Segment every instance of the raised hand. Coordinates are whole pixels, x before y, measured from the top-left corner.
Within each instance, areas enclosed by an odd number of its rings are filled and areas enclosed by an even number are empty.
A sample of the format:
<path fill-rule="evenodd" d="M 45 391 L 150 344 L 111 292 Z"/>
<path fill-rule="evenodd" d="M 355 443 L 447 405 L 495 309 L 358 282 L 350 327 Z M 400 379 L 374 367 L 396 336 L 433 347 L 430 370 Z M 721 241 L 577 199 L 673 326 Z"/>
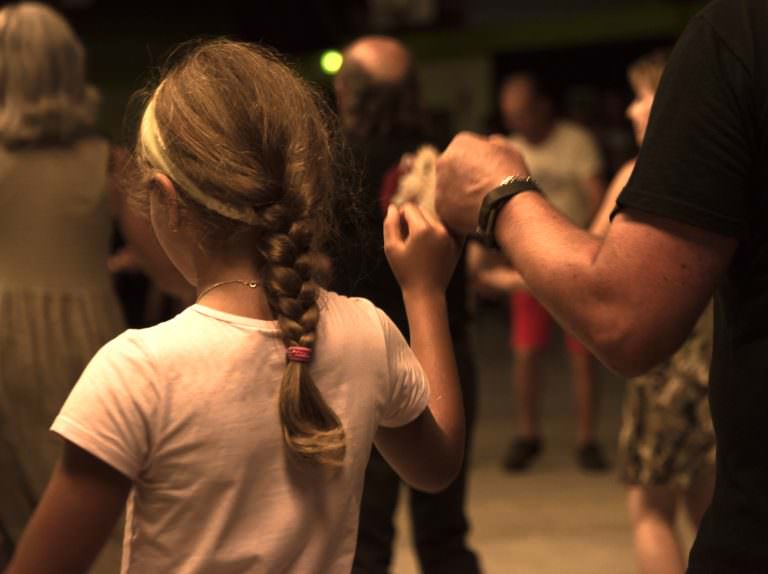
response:
<path fill-rule="evenodd" d="M 465 236 L 476 229 L 480 207 L 485 195 L 494 189 L 504 177 L 514 175 L 524 177 L 530 174 L 519 151 L 507 139 L 500 136 L 483 137 L 469 132 L 464 132 L 457 135 L 439 158 L 437 164 L 437 181 L 436 210 L 439 216 L 450 229 Z"/>
<path fill-rule="evenodd" d="M 444 292 L 453 273 L 461 250 L 460 244 L 439 221 L 428 213 L 412 203 L 406 203 L 400 208 L 390 205 L 384 223 L 384 250 L 390 265 L 403 291 L 429 293 Z"/>

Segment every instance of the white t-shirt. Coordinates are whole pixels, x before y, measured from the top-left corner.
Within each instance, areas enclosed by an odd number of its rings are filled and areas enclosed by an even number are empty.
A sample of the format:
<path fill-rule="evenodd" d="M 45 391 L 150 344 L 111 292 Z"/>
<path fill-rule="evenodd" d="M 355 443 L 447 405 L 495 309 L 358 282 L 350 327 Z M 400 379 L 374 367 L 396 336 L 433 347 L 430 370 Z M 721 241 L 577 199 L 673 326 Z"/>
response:
<path fill-rule="evenodd" d="M 585 228 L 592 217 L 589 192 L 584 186 L 584 182 L 592 177 L 601 175 L 603 165 L 599 149 L 592 135 L 584 128 L 573 122 L 562 120 L 558 120 L 547 140 L 535 145 L 516 134 L 509 139 L 520 149 L 532 175 L 538 183 L 545 195 L 554 206 L 576 224 Z"/>
<path fill-rule="evenodd" d="M 298 467 L 287 460 L 278 413 L 279 388 L 285 365 L 285 349 L 274 322 L 241 317 L 194 305 L 165 323 L 144 330 L 129 330 L 104 346 L 88 365 L 51 428 L 57 433 L 114 467 L 134 482 L 128 503 L 121 573 L 216 574 L 269 572 L 326 573 L 349 572 L 354 554 L 363 477 L 377 426 L 398 427 L 413 421 L 426 407 L 429 393 L 426 377 L 414 354 L 390 319 L 368 301 L 322 292 L 316 349 L 311 368 L 316 385 L 344 424 L 347 442 L 345 464 L 337 473 L 311 466 Z"/>

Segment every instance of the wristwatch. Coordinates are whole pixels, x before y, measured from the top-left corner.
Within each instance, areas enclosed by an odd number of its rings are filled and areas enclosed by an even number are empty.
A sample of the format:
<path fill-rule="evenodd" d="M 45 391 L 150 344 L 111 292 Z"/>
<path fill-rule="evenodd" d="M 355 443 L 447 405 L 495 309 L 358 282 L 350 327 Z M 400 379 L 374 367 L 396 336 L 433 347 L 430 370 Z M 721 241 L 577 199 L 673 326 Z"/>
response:
<path fill-rule="evenodd" d="M 504 205 L 516 195 L 523 192 L 530 191 L 541 193 L 539 186 L 532 177 L 508 176 L 501 180 L 498 186 L 486 195 L 480 208 L 477 235 L 481 242 L 487 247 L 497 249 L 499 248 L 494 233 L 496 221 L 498 214 Z"/>

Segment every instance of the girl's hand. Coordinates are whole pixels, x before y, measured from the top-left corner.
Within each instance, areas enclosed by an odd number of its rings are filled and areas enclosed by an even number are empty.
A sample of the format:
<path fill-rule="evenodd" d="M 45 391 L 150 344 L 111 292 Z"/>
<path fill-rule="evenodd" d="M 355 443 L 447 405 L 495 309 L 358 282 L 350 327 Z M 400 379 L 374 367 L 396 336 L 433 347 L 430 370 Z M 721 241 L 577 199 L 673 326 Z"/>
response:
<path fill-rule="evenodd" d="M 444 293 L 453 273 L 461 251 L 461 245 L 438 220 L 412 203 L 406 203 L 400 209 L 390 204 L 384 223 L 384 247 L 386 256 L 402 290 L 410 292 Z"/>

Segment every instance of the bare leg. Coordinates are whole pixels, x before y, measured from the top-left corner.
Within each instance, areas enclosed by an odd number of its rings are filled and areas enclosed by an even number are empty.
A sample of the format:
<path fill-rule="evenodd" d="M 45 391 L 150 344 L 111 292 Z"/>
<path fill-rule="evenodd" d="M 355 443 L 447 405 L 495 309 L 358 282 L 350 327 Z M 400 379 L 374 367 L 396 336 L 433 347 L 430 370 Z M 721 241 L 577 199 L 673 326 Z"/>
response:
<path fill-rule="evenodd" d="M 595 416 L 598 404 L 598 397 L 594 372 L 594 362 L 590 354 L 577 351 L 569 350 L 569 355 L 571 366 L 572 380 L 576 402 L 577 414 L 577 440 L 579 445 L 584 445 L 593 441 L 595 437 Z"/>
<path fill-rule="evenodd" d="M 628 507 L 633 530 L 634 548 L 641 574 L 682 574 L 685 570 L 685 561 L 675 527 L 677 493 L 670 487 L 662 486 L 654 487 L 632 486 L 628 488 Z"/>
<path fill-rule="evenodd" d="M 685 494 L 685 505 L 692 527 L 697 530 L 699 527 L 704 514 L 708 507 L 712 499 L 715 483 L 715 476 L 714 469 L 712 469 L 701 473 L 694 478 L 689 488 Z"/>
<path fill-rule="evenodd" d="M 517 405 L 519 432 L 521 439 L 537 439 L 540 435 L 538 408 L 538 351 L 526 349 L 524 350 L 516 350 L 514 355 L 513 382 Z"/>

